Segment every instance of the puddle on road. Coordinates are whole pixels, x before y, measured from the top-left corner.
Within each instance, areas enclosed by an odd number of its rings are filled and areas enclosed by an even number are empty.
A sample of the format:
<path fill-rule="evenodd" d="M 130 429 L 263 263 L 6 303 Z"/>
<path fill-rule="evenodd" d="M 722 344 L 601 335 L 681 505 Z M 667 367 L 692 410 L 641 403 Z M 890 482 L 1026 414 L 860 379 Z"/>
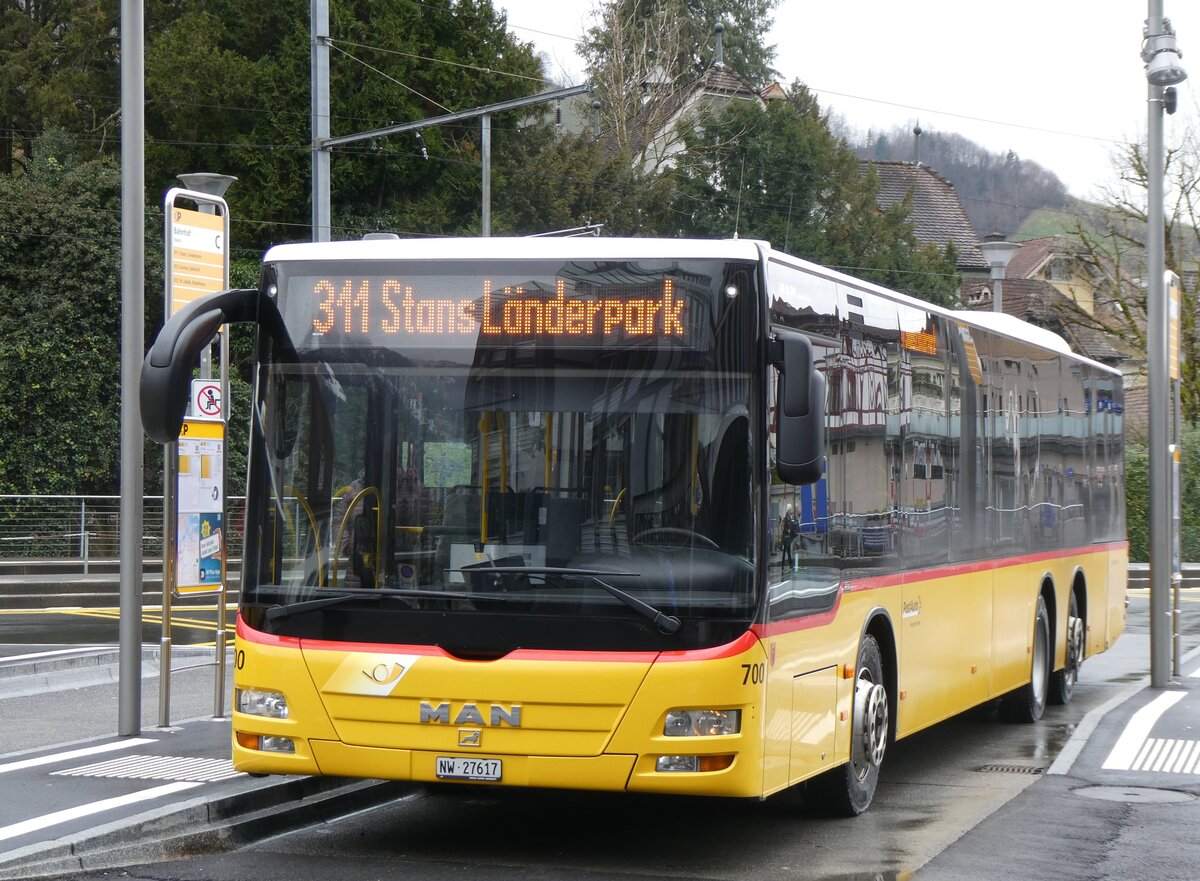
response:
<path fill-rule="evenodd" d="M 1146 672 L 1137 671 L 1121 675 L 1122 676 L 1111 677 L 1105 680 L 1105 684 L 1118 683 L 1130 683 L 1138 681 L 1146 677 Z"/>
<path fill-rule="evenodd" d="M 1067 723 L 1058 725 L 1039 726 L 1035 733 L 1035 739 L 1025 747 L 1026 757 L 1036 759 L 1052 759 L 1060 753 L 1074 733 L 1077 727 L 1075 723 Z"/>

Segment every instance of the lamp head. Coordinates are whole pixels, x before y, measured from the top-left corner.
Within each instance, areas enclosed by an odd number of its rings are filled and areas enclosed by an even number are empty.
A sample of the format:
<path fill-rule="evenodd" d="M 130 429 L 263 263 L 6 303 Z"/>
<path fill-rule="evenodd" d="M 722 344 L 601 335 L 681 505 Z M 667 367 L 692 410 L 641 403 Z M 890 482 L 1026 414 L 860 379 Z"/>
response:
<path fill-rule="evenodd" d="M 1155 19 L 1148 20 L 1144 36 L 1142 56 L 1146 64 L 1146 78 L 1154 86 L 1169 86 L 1176 85 L 1186 79 L 1187 75 L 1180 62 L 1182 54 L 1178 47 L 1175 33 L 1168 18 L 1157 20 L 1162 31 L 1158 33 L 1151 32 L 1158 30 Z"/>
<path fill-rule="evenodd" d="M 1159 49 L 1146 66 L 1146 77 L 1151 84 L 1159 86 L 1171 86 L 1176 85 L 1186 80 L 1187 74 L 1180 62 L 1180 55 L 1176 49 Z"/>

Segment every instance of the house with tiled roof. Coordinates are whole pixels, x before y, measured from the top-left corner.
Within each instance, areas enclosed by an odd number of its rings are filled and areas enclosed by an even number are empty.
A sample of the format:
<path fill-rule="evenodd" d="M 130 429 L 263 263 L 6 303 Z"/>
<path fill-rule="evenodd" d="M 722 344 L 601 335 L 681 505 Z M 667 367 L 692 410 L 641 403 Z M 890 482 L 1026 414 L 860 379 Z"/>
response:
<path fill-rule="evenodd" d="M 862 160 L 859 165 L 863 173 L 874 172 L 879 182 L 879 192 L 876 200 L 882 209 L 893 207 L 911 193 L 912 197 L 911 219 L 917 240 L 926 244 L 934 244 L 941 248 L 952 242 L 957 252 L 957 266 L 965 281 L 987 279 L 990 268 L 979 247 L 979 238 L 953 185 L 946 179 L 924 164 L 911 162 Z"/>
<path fill-rule="evenodd" d="M 740 76 L 718 60 L 697 78 L 681 85 L 647 82 L 642 85 L 645 93 L 644 112 L 635 119 L 630 129 L 630 145 L 636 160 L 646 172 L 669 167 L 684 149 L 683 136 L 685 131 L 694 130 L 728 103 L 738 100 L 764 102 L 764 96 Z"/>
<path fill-rule="evenodd" d="M 1098 258 L 1073 240 L 1062 236 L 1051 236 L 1025 240 L 1014 255 L 1007 269 L 1007 275 L 1014 278 L 1039 279 L 1051 284 L 1089 315 L 1103 314 L 1109 307 L 1108 298 L 1103 296 L 1103 290 L 1115 269 L 1110 265 L 1102 266 L 1097 263 Z"/>

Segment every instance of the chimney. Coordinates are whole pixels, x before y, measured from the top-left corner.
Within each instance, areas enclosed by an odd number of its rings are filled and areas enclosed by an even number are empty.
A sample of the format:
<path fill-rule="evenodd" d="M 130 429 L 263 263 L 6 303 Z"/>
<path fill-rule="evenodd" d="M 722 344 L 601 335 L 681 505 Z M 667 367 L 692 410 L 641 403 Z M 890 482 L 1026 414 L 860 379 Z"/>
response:
<path fill-rule="evenodd" d="M 920 137 L 923 132 L 918 122 L 914 127 L 912 132 L 914 136 L 913 149 L 913 165 L 920 165 L 920 154 L 919 143 Z"/>

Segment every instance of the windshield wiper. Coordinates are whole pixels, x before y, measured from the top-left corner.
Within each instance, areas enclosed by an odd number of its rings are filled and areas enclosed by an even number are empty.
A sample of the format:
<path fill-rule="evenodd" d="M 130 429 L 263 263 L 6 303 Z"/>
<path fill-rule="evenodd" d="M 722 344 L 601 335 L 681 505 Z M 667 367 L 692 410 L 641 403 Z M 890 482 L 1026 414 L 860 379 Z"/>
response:
<path fill-rule="evenodd" d="M 346 593 L 315 599 L 298 601 L 285 604 L 272 606 L 265 611 L 265 619 L 269 622 L 288 617 L 294 615 L 341 604 L 354 599 L 366 599 L 379 600 L 383 593 L 373 590 L 369 592 Z"/>
<path fill-rule="evenodd" d="M 573 578 L 587 579 L 630 608 L 638 612 L 650 620 L 664 633 L 677 633 L 683 624 L 677 616 L 667 614 L 627 592 L 604 581 L 600 576 L 613 577 L 640 577 L 640 573 L 555 567 L 511 566 L 493 566 L 475 565 L 447 571 L 462 573 L 466 575 L 475 574 L 501 575 L 505 574 L 555 576 L 566 579 Z"/>

